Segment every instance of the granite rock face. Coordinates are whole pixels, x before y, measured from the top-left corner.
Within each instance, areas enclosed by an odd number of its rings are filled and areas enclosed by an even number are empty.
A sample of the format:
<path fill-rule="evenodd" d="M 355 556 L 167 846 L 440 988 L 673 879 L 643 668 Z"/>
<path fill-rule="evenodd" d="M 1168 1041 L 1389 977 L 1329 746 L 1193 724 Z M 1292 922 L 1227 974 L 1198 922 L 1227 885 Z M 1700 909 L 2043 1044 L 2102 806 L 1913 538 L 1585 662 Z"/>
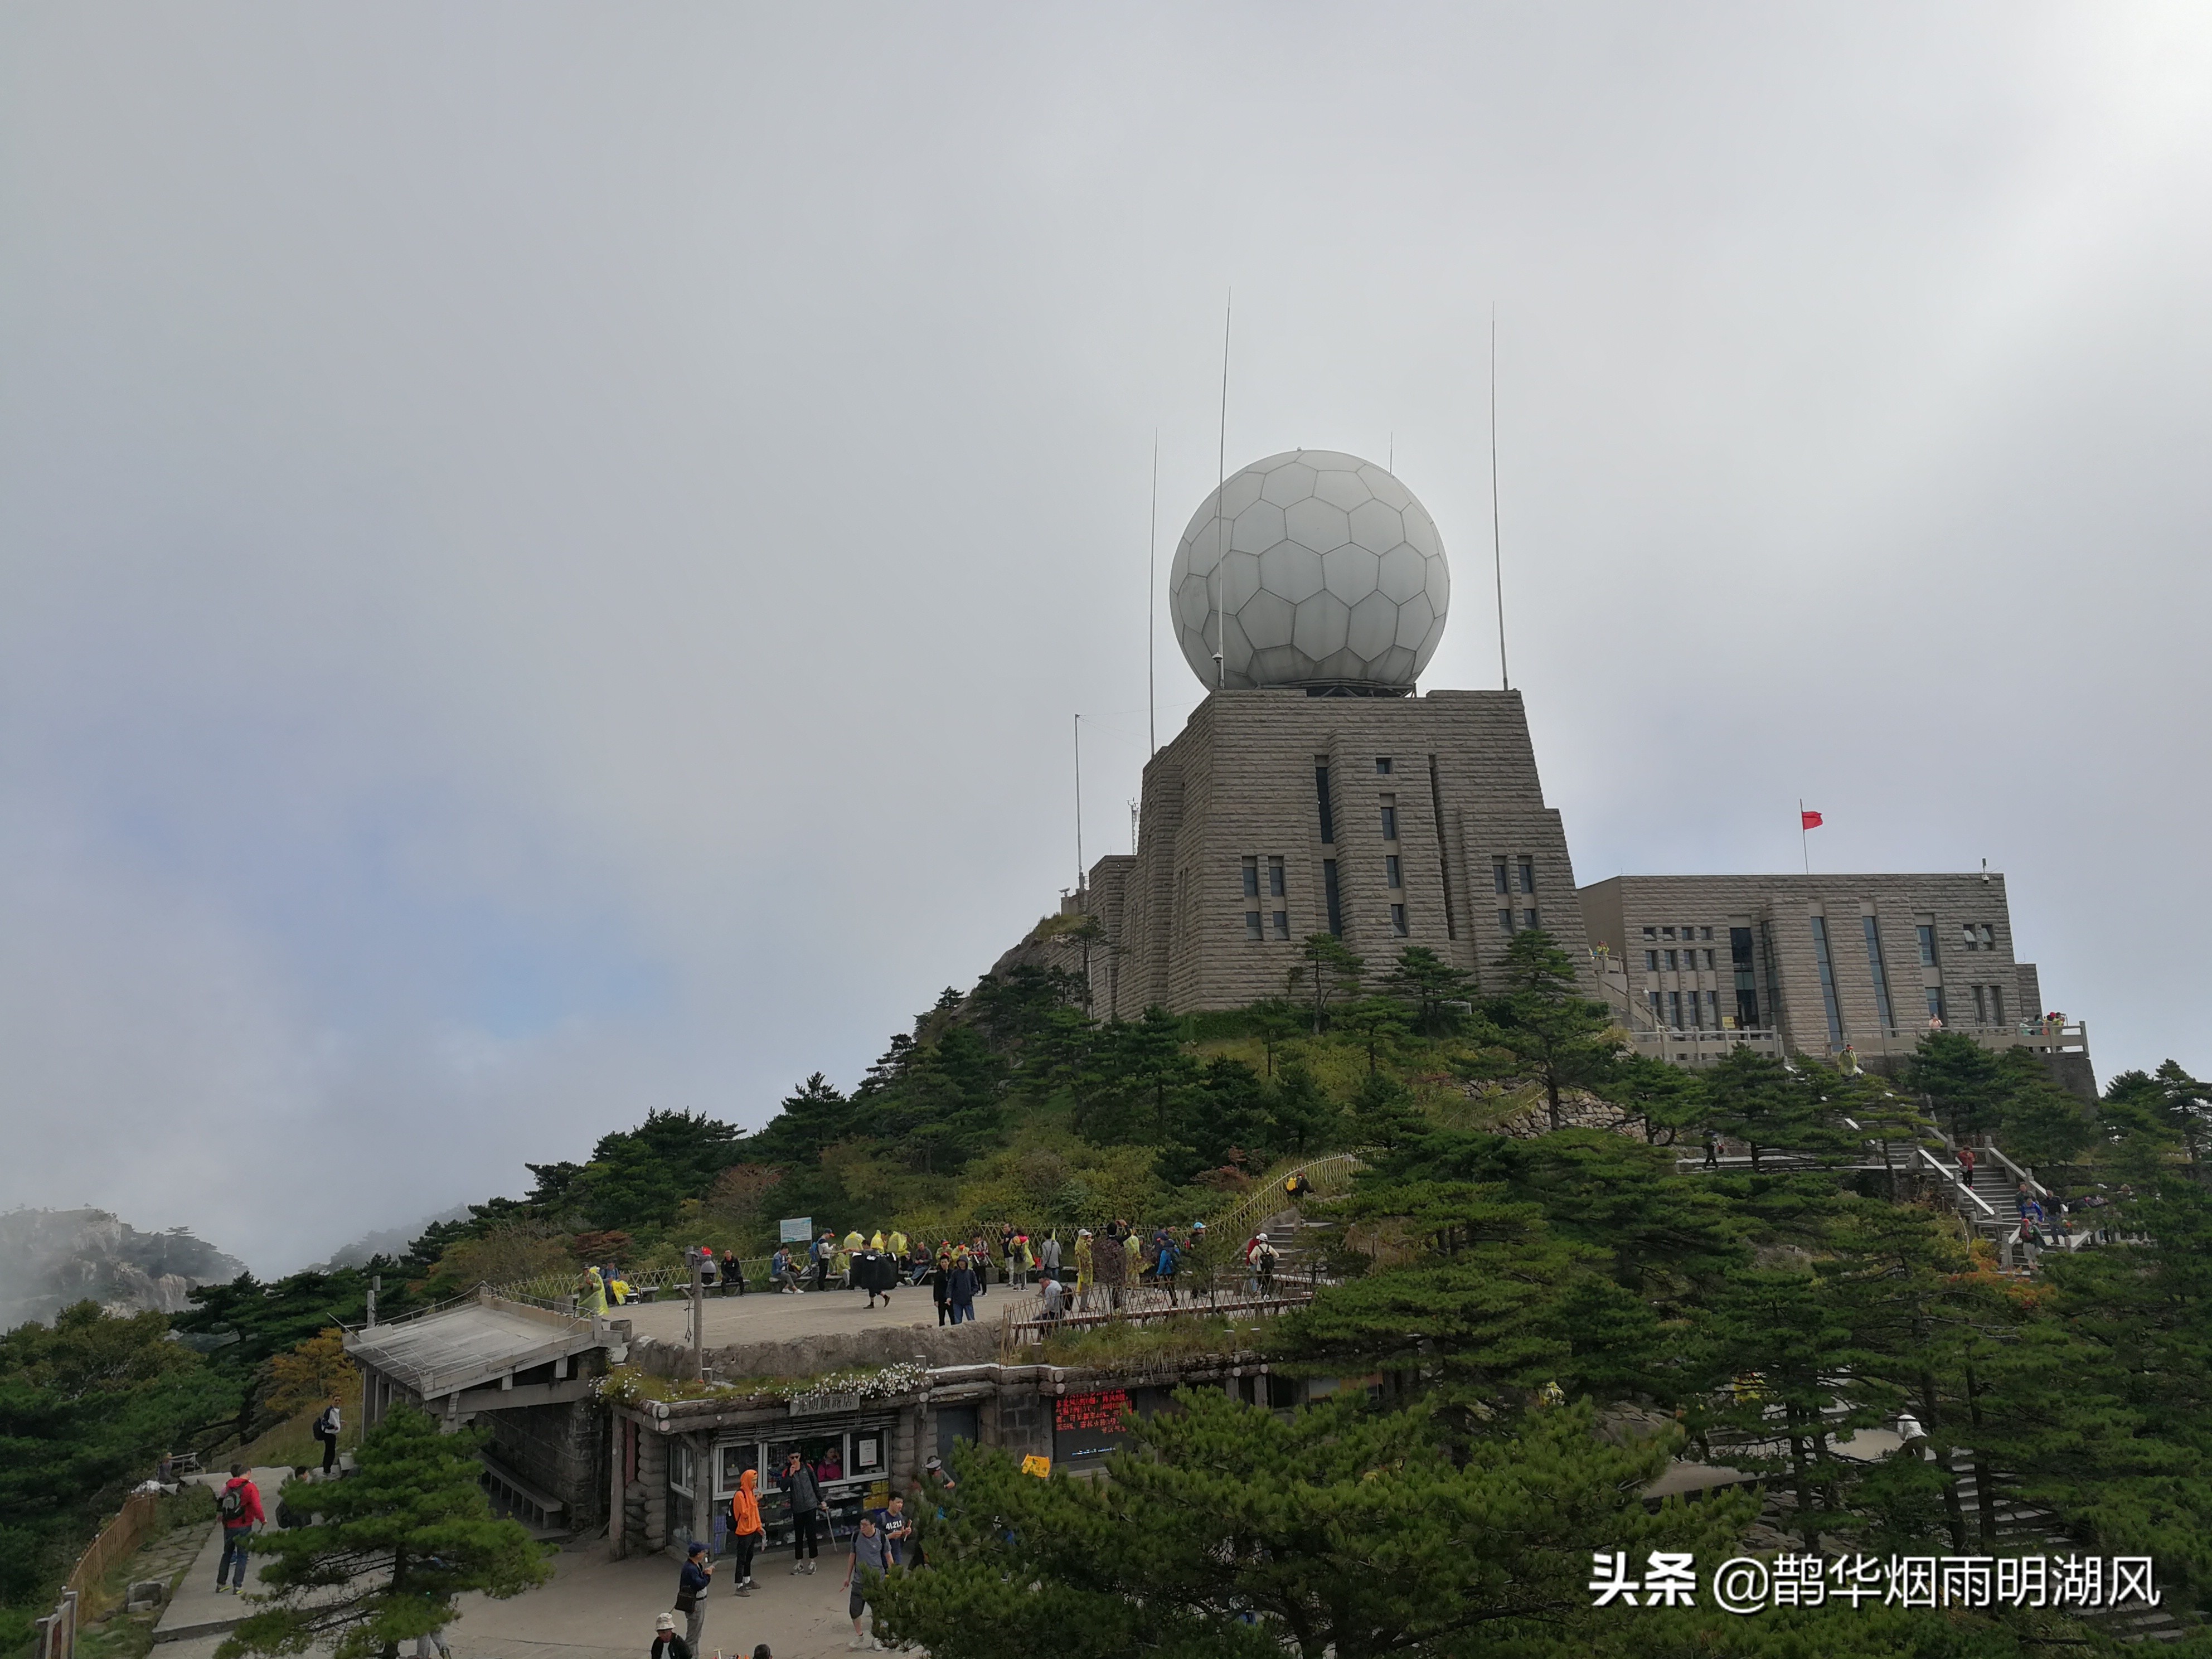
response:
<path fill-rule="evenodd" d="M 117 1313 L 185 1311 L 191 1289 L 211 1283 L 227 1283 L 245 1271 L 244 1264 L 186 1231 L 143 1233 L 103 1210 L 24 1210 L 0 1214 L 0 1330 L 33 1321 L 49 1321 L 63 1308 L 88 1298 Z"/>

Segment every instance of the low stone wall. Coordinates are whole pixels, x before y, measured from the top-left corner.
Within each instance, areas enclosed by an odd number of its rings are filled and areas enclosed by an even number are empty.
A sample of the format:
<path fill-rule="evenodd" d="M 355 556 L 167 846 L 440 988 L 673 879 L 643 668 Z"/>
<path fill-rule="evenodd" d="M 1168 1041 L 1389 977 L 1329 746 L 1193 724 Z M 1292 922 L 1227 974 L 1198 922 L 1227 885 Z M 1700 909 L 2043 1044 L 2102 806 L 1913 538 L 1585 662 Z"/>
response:
<path fill-rule="evenodd" d="M 805 1377 L 845 1370 L 878 1367 L 919 1359 L 932 1366 L 986 1363 L 996 1358 L 1000 1321 L 994 1319 L 942 1328 L 888 1326 L 848 1332 L 826 1333 L 789 1340 L 737 1344 L 706 1349 L 703 1358 L 707 1370 L 721 1377 Z M 690 1375 L 692 1355 L 689 1346 L 649 1340 L 632 1341 L 629 1362 L 652 1375 L 678 1377 Z"/>

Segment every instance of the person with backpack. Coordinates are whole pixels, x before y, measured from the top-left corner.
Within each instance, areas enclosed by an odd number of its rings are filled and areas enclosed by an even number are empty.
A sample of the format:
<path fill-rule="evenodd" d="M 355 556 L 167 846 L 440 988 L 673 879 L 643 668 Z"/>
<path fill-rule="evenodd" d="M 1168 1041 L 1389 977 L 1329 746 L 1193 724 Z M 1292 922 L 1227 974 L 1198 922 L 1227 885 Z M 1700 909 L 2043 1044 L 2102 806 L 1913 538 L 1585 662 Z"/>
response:
<path fill-rule="evenodd" d="M 755 1585 L 751 1570 L 756 1551 L 765 1543 L 765 1530 L 757 1497 L 757 1471 L 750 1468 L 741 1473 L 738 1489 L 732 1499 L 730 1543 L 734 1558 L 733 1594 L 748 1596 Z"/>
<path fill-rule="evenodd" d="M 337 1449 L 342 1427 L 341 1411 L 338 1403 L 335 1400 L 326 1406 L 315 1420 L 313 1431 L 323 1447 L 322 1473 L 326 1478 L 331 1474 L 337 1456 Z"/>
<path fill-rule="evenodd" d="M 818 1553 L 817 1529 L 821 1516 L 822 1496 L 817 1478 L 805 1464 L 799 1450 L 793 1449 L 787 1454 L 781 1481 L 794 1525 L 794 1556 L 792 1574 L 814 1573 Z"/>
<path fill-rule="evenodd" d="M 229 1480 L 216 1499 L 217 1517 L 222 1529 L 223 1543 L 218 1563 L 216 1593 L 222 1593 L 226 1572 L 230 1573 L 232 1594 L 241 1594 L 246 1563 L 247 1543 L 256 1526 L 266 1524 L 259 1493 L 244 1463 L 233 1463 Z"/>
<path fill-rule="evenodd" d="M 864 1629 L 863 1617 L 875 1588 L 890 1571 L 889 1542 L 878 1527 L 875 1511 L 863 1511 L 854 1539 L 846 1583 L 848 1592 L 848 1611 L 854 1633 L 848 1648 L 856 1651 L 880 1646 Z"/>

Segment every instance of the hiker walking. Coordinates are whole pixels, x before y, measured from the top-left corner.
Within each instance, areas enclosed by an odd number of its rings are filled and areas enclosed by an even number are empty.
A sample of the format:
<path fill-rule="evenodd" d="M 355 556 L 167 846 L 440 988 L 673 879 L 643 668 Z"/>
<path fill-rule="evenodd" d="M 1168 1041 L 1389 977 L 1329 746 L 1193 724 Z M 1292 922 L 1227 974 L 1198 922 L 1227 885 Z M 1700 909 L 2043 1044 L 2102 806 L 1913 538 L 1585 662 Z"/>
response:
<path fill-rule="evenodd" d="M 230 1468 L 230 1478 L 216 1500 L 217 1516 L 222 1528 L 223 1540 L 218 1564 L 216 1593 L 222 1593 L 227 1569 L 230 1571 L 232 1594 L 241 1594 L 247 1559 L 247 1541 L 257 1526 L 266 1522 L 258 1491 L 243 1462 L 234 1462 Z"/>
<path fill-rule="evenodd" d="M 314 1422 L 313 1431 L 323 1448 L 322 1474 L 326 1477 L 332 1472 L 337 1458 L 342 1425 L 340 1405 L 334 1401 L 327 1405 Z"/>
<path fill-rule="evenodd" d="M 947 1296 L 952 1310 L 951 1323 L 972 1322 L 975 1318 L 974 1300 L 981 1287 L 976 1272 L 963 1251 L 955 1255 L 947 1282 Z"/>
<path fill-rule="evenodd" d="M 849 1592 L 848 1613 L 854 1626 L 854 1638 L 848 1645 L 850 1650 L 872 1650 L 879 1645 L 864 1629 L 862 1620 L 872 1592 L 889 1571 L 888 1543 L 872 1512 L 863 1512 L 854 1540 L 846 1582 Z"/>

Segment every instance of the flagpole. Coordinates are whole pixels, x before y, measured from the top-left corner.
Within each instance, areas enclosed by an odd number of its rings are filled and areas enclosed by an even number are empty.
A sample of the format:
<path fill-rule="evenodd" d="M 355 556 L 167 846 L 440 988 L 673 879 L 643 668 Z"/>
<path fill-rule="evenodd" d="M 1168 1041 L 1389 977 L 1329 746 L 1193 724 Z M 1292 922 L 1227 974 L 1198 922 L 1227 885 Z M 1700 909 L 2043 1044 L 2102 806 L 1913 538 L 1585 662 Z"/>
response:
<path fill-rule="evenodd" d="M 1803 856 L 1805 874 L 1809 878 L 1809 831 L 1805 820 L 1805 812 L 1802 798 L 1800 802 L 1801 842 Z"/>

